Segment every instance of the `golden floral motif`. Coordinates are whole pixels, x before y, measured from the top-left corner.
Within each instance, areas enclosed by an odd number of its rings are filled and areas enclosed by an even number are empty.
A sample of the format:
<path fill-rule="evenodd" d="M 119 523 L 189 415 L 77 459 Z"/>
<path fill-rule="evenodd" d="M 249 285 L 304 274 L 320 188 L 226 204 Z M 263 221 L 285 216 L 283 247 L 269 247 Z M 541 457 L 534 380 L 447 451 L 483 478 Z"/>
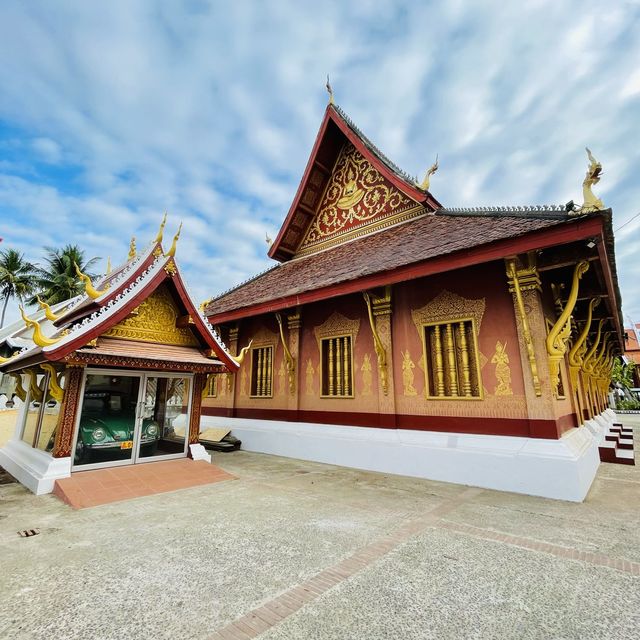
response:
<path fill-rule="evenodd" d="M 391 186 L 383 177 L 356 149 L 351 143 L 346 143 L 341 152 L 315 218 L 301 244 L 300 249 L 318 243 L 333 235 L 341 232 L 346 228 L 360 225 L 384 214 L 391 215 L 416 206 L 415 202 Z"/>
<path fill-rule="evenodd" d="M 514 394 L 511 387 L 511 374 L 509 364 L 509 357 L 506 351 L 506 341 L 504 344 L 497 340 L 494 356 L 491 358 L 491 363 L 496 365 L 495 373 L 496 379 L 498 383 L 495 389 L 495 396 L 510 396 Z"/>

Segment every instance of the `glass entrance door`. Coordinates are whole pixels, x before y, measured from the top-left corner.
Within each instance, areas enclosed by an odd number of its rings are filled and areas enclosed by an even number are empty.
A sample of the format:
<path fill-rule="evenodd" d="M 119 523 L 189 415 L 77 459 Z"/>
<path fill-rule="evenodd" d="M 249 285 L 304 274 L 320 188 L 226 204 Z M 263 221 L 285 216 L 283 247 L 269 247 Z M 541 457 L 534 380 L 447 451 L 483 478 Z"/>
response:
<path fill-rule="evenodd" d="M 105 373 L 86 373 L 83 397 L 74 452 L 73 467 L 102 466 L 106 463 L 119 464 L 131 463 L 133 457 L 141 379 L 140 375 L 109 374 Z"/>
<path fill-rule="evenodd" d="M 188 441 L 188 428 L 192 386 L 190 376 L 162 375 L 148 375 L 141 373 L 99 370 L 88 370 L 85 376 L 83 397 L 78 419 L 73 461 L 73 470 L 90 469 L 186 456 Z"/>
<path fill-rule="evenodd" d="M 149 461 L 158 458 L 183 457 L 186 452 L 188 437 L 188 420 L 190 404 L 191 378 L 179 376 L 158 376 L 145 376 L 144 397 L 140 428 L 140 436 L 138 440 L 137 462 Z"/>

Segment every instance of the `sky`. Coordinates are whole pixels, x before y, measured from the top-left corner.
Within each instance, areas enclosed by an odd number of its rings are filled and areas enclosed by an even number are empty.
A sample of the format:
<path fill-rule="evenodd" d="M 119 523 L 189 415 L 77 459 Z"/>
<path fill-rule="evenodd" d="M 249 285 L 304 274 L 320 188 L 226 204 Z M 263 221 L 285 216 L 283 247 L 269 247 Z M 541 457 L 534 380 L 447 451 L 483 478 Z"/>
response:
<path fill-rule="evenodd" d="M 586 145 L 603 165 L 603 176 L 594 191 L 614 213 L 616 253 L 625 319 L 640 322 L 640 215 L 640 146 L 640 0 L 524 2 L 446 0 L 442 2 L 313 1 L 228 2 L 127 0 L 89 1 L 2 0 L 0 8 L 0 249 L 16 248 L 33 261 L 41 261 L 44 247 L 78 243 L 104 270 L 108 255 L 115 265 L 126 259 L 131 235 L 142 248 L 154 237 L 164 210 L 169 214 L 165 238 L 184 222 L 177 258 L 196 301 L 210 298 L 270 266 L 265 235 L 275 238 L 297 188 L 327 104 L 326 75 L 330 74 L 336 102 L 388 157 L 409 173 L 421 177 L 438 153 L 440 169 L 431 179 L 431 191 L 444 206 L 517 205 L 581 202 L 581 186 L 587 166 Z"/>

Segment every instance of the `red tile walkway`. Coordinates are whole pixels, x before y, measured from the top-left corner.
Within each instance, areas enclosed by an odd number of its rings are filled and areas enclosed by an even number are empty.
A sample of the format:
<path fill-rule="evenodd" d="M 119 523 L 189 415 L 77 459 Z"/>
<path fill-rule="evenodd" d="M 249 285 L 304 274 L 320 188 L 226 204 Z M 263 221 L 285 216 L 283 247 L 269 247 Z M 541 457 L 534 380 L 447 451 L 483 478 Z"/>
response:
<path fill-rule="evenodd" d="M 177 490 L 236 478 L 222 469 L 203 461 L 196 461 L 186 458 L 184 459 L 148 463 L 73 473 L 71 477 L 56 481 L 53 492 L 60 499 L 74 508 L 79 509 L 134 498 Z"/>

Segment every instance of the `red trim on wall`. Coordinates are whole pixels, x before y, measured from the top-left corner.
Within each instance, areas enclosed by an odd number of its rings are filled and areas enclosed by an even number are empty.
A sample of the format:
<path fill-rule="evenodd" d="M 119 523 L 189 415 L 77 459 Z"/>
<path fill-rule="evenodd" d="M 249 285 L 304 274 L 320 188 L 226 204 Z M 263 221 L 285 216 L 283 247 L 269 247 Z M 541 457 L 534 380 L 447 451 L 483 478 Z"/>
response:
<path fill-rule="evenodd" d="M 569 414 L 557 420 L 543 420 L 468 417 L 434 416 L 418 416 L 414 415 L 341 412 L 248 409 L 202 406 L 202 415 L 290 422 L 300 422 L 365 427 L 487 435 L 526 437 L 546 439 L 558 439 L 563 432 L 577 425 L 576 414 Z"/>
<path fill-rule="evenodd" d="M 598 234 L 602 228 L 601 218 L 591 218 L 542 231 L 504 240 L 420 262 L 409 264 L 390 271 L 373 274 L 365 277 L 320 288 L 221 313 L 208 316 L 212 323 L 223 323 L 254 315 L 273 312 L 334 297 L 405 281 L 488 262 L 535 249 L 541 249 L 582 239 Z"/>

